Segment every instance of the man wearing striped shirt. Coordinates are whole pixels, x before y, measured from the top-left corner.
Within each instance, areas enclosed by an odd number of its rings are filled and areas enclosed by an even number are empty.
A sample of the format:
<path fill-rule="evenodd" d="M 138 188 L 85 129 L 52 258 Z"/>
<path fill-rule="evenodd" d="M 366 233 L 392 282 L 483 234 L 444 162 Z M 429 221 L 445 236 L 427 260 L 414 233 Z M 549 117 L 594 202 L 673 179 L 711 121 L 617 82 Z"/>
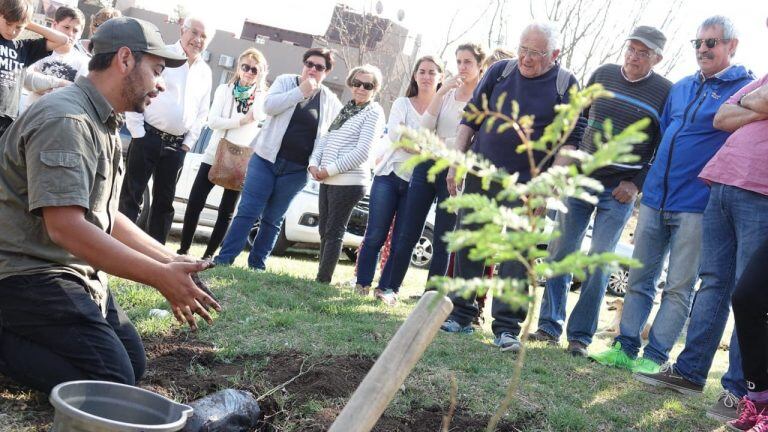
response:
<path fill-rule="evenodd" d="M 574 198 L 567 200 L 568 213 L 559 213 L 557 220 L 561 236 L 550 243 L 549 251 L 554 260 L 558 261 L 579 249 L 593 215 L 594 219 L 590 254 L 614 251 L 625 225 L 632 213 L 638 192 L 642 187 L 649 168 L 649 163 L 661 138 L 660 117 L 671 85 L 670 81 L 654 72 L 653 67 L 661 61 L 666 38 L 657 28 L 639 25 L 628 38 L 623 65 L 607 64 L 597 69 L 589 80 L 588 85 L 601 84 L 615 95 L 611 98 L 599 99 L 585 114 L 588 124 L 579 148 L 592 154 L 596 149 L 594 141 L 597 134 L 603 133 L 605 121 L 610 119 L 616 132 L 644 118 L 651 118 L 651 124 L 646 131 L 648 139 L 634 146 L 633 152 L 639 159 L 635 164 L 612 164 L 592 174 L 604 187 L 604 191 L 598 194 L 598 201 L 596 205 Z M 584 356 L 596 330 L 601 303 L 607 286 L 609 274 L 603 267 L 591 272 L 582 283 L 580 296 L 568 322 L 566 330 L 568 341 L 567 351 L 576 356 Z M 529 337 L 533 340 L 557 343 L 562 332 L 566 316 L 566 300 L 571 278 L 570 274 L 548 278 L 541 307 L 538 330 Z M 560 158 L 556 163 L 565 163 L 566 159 Z"/>

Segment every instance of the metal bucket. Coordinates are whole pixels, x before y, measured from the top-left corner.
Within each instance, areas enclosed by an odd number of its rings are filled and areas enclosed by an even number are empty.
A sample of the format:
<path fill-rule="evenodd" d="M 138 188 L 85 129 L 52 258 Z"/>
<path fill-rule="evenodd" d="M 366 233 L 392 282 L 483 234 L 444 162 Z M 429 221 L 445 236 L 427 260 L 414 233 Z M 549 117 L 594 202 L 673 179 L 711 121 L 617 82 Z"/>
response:
<path fill-rule="evenodd" d="M 182 429 L 193 412 L 191 407 L 177 403 L 155 393 L 132 386 L 102 381 L 72 381 L 57 385 L 52 391 L 49 399 L 55 410 L 55 417 L 51 432 L 170 432 Z"/>

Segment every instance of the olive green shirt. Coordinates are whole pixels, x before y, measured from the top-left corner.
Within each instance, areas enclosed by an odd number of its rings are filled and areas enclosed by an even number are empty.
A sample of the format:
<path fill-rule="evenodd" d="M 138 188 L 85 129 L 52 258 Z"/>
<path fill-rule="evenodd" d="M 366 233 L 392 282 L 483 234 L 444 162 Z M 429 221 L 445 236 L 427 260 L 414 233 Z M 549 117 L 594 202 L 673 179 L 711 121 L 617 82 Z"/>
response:
<path fill-rule="evenodd" d="M 42 213 L 43 207 L 78 206 L 86 209 L 85 219 L 106 233 L 111 233 L 117 206 L 123 170 L 117 127 L 119 122 L 113 109 L 88 78 L 80 76 L 74 85 L 56 91 L 40 99 L 22 114 L 9 128 L 0 140 L 0 279 L 15 275 L 42 273 L 70 273 L 83 279 L 93 299 L 106 311 L 107 285 L 106 275 L 51 241 L 45 228 Z"/>

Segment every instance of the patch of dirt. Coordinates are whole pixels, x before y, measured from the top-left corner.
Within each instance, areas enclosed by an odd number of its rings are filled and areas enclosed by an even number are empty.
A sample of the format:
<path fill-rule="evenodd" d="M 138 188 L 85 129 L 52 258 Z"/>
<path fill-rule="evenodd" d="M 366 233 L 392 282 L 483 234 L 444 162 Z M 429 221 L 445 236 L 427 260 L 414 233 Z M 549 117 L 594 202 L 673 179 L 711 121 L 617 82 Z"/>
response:
<path fill-rule="evenodd" d="M 340 411 L 338 399 L 348 399 L 374 363 L 373 359 L 361 356 L 334 356 L 312 357 L 293 351 L 280 352 L 266 356 L 241 356 L 226 362 L 217 359 L 213 345 L 180 335 L 168 337 L 147 339 L 145 345 L 148 360 L 146 373 L 139 386 L 183 402 L 188 402 L 225 388 L 233 388 L 249 391 L 257 397 L 281 385 L 286 387 L 259 401 L 265 420 L 258 432 L 270 432 L 283 429 L 280 425 L 291 424 L 301 431 L 318 432 L 327 430 Z M 7 430 L 0 426 L 0 431 L 25 428 L 41 432 L 46 432 L 50 429 L 53 417 L 53 410 L 42 393 L 27 391 L 0 375 L 0 424 L 11 423 L 15 426 Z M 414 407 L 402 418 L 385 414 L 373 429 L 377 432 L 422 432 L 440 430 L 444 407 Z M 451 424 L 450 431 L 469 431 L 484 430 L 489 418 L 474 416 L 459 407 Z M 321 401 L 335 399 L 333 406 L 325 408 L 307 418 L 295 410 L 309 400 Z M 502 422 L 497 431 L 520 431 L 541 423 L 537 415 L 514 424 Z"/>

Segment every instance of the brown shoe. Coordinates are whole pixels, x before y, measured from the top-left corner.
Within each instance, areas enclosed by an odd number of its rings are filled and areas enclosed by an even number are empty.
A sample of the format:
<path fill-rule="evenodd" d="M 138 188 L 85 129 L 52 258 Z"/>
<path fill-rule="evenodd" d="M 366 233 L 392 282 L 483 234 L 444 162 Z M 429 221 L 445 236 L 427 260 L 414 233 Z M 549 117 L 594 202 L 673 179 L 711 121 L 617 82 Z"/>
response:
<path fill-rule="evenodd" d="M 359 284 L 356 284 L 354 289 L 356 293 L 362 296 L 367 297 L 370 293 L 371 286 L 366 286 L 365 287 Z"/>
<path fill-rule="evenodd" d="M 528 340 L 536 342 L 545 342 L 551 345 L 558 345 L 559 342 L 557 338 L 551 335 L 540 329 L 535 332 L 528 335 Z"/>
<path fill-rule="evenodd" d="M 587 357 L 588 355 L 587 346 L 579 341 L 573 340 L 568 342 L 568 346 L 566 351 L 575 357 Z"/>

